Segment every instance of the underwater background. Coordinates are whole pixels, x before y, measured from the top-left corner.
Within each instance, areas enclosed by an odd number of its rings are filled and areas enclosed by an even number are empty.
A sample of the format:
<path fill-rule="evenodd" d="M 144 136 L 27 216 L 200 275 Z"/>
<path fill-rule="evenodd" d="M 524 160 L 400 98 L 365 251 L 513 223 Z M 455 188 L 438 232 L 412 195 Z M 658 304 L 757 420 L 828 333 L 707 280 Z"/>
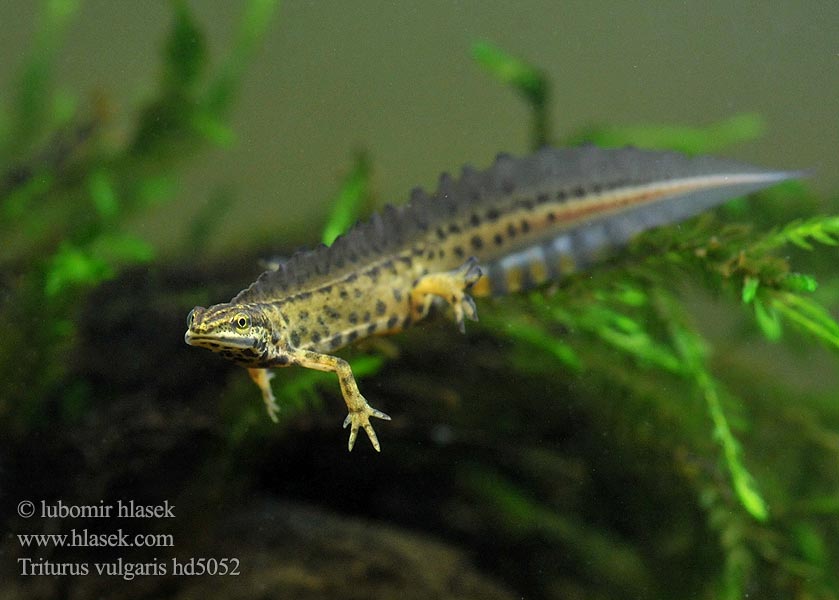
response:
<path fill-rule="evenodd" d="M 839 251 L 839 6 L 834 2 L 783 3 L 387 2 L 123 2 L 46 0 L 0 4 L 0 400 L 0 594 L 4 598 L 650 598 L 839 598 Z M 378 346 L 344 350 L 370 402 L 395 418 L 379 425 L 380 456 L 365 441 L 347 454 L 343 404 L 334 377 L 300 369 L 278 371 L 273 387 L 283 406 L 280 425 L 272 424 L 244 370 L 182 343 L 186 315 L 192 306 L 225 301 L 260 275 L 262 261 L 329 238 L 388 202 L 403 204 L 416 184 L 432 191 L 440 172 L 487 166 L 499 151 L 521 155 L 546 142 L 557 146 L 589 142 L 718 154 L 766 167 L 807 170 L 809 176 L 683 224 L 645 234 L 607 264 L 533 294 L 478 303 L 479 321 L 463 335 L 445 318 L 431 320 Z M 114 507 L 109 516 L 63 515 L 61 507 Z M 64 547 L 39 536 L 84 533 L 86 542 Z M 115 513 L 132 503 L 162 512 L 133 518 Z M 120 534 L 148 536 L 144 547 L 119 545 Z"/>

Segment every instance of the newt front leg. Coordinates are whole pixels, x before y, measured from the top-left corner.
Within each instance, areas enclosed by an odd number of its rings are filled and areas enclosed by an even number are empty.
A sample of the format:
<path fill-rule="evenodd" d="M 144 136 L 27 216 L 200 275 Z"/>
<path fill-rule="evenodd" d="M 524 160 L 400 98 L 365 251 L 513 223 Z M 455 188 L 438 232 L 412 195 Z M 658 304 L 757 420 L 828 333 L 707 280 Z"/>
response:
<path fill-rule="evenodd" d="M 261 391 L 264 403 L 269 416 L 273 422 L 277 423 L 280 408 L 273 393 L 270 383 L 275 374 L 264 368 L 247 368 L 248 372 L 251 378 Z"/>
<path fill-rule="evenodd" d="M 337 357 L 312 351 L 301 350 L 295 352 L 290 356 L 292 364 L 296 364 L 303 367 L 323 371 L 334 372 L 338 377 L 341 391 L 349 412 L 343 424 L 344 428 L 350 426 L 348 449 L 352 451 L 358 432 L 359 428 L 363 428 L 367 434 L 375 450 L 380 452 L 380 445 L 369 419 L 375 417 L 387 420 L 391 419 L 388 415 L 370 406 L 360 392 L 350 366 L 345 360 Z"/>

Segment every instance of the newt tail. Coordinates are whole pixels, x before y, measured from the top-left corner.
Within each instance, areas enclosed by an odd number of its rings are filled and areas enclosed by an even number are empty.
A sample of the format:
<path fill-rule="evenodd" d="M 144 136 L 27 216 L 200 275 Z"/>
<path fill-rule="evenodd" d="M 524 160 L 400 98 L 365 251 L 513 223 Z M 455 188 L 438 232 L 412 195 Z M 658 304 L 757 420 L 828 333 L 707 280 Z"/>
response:
<path fill-rule="evenodd" d="M 791 172 L 769 170 L 711 157 L 690 158 L 674 152 L 644 151 L 632 148 L 609 150 L 588 146 L 569 149 L 544 149 L 522 159 L 500 154 L 490 168 L 481 172 L 466 166 L 458 180 L 444 173 L 434 194 L 415 189 L 408 204 L 400 208 L 388 207 L 340 237 L 331 246 L 299 251 L 286 261 L 269 270 L 229 302 L 190 311 L 185 343 L 205 347 L 246 368 L 260 389 L 270 416 L 275 420 L 278 408 L 271 389 L 268 369 L 293 365 L 336 373 L 349 413 L 343 426 L 350 426 L 349 449 L 353 447 L 359 429 L 364 429 L 376 451 L 381 449 L 369 417 L 390 418 L 369 405 L 359 390 L 349 364 L 332 354 L 342 347 L 370 336 L 396 333 L 425 318 L 434 304 L 449 305 L 461 331 L 467 319 L 478 319 L 474 296 L 501 295 L 528 289 L 593 265 L 604 253 L 622 246 L 641 231 L 681 221 L 740 195 L 751 193 L 799 175 Z"/>

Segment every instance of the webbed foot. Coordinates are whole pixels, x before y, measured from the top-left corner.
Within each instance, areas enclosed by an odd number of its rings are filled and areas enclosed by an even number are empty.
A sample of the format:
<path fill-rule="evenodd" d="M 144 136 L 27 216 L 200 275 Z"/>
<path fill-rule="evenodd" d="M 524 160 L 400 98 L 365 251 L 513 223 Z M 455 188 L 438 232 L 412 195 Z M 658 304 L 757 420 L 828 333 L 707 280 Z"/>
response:
<path fill-rule="evenodd" d="M 466 293 L 482 276 L 482 272 L 475 257 L 470 257 L 463 265 L 450 271 L 441 273 L 431 273 L 422 277 L 411 292 L 412 296 L 413 316 L 414 320 L 418 320 L 426 316 L 435 297 L 441 298 L 453 308 L 456 324 L 461 332 L 465 332 L 465 319 L 477 321 L 477 310 L 473 298 Z"/>
<path fill-rule="evenodd" d="M 351 426 L 348 444 L 348 450 L 352 451 L 356 440 L 359 428 L 363 428 L 367 434 L 375 450 L 380 452 L 380 445 L 372 425 L 369 420 L 371 416 L 385 420 L 391 420 L 390 416 L 372 407 L 361 397 L 363 405 L 356 409 L 351 410 L 343 422 L 343 427 Z"/>

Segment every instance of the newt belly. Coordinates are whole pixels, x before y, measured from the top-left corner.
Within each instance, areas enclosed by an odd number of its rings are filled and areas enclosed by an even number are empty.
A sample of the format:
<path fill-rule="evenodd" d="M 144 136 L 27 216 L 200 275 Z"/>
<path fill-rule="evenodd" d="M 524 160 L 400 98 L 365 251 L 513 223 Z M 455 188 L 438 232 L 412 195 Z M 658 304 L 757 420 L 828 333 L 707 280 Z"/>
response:
<path fill-rule="evenodd" d="M 277 406 L 271 390 L 268 369 L 293 365 L 336 373 L 349 413 L 343 426 L 350 426 L 349 449 L 353 447 L 359 428 L 363 428 L 377 451 L 380 447 L 369 417 L 390 418 L 366 402 L 346 361 L 333 355 L 337 349 L 369 336 L 395 333 L 425 318 L 434 303 L 450 305 L 459 328 L 464 329 L 465 319 L 478 319 L 473 296 L 499 295 L 527 289 L 591 265 L 605 252 L 620 246 L 641 231 L 688 218 L 738 195 L 750 193 L 795 176 L 791 173 L 766 170 L 711 157 L 689 158 L 679 154 L 632 149 L 606 150 L 589 146 L 571 149 L 544 149 L 523 159 L 500 155 L 489 169 L 480 172 L 466 166 L 458 180 L 444 174 L 434 195 L 416 189 L 409 203 L 399 209 L 391 206 L 337 239 L 332 246 L 299 251 L 275 269 L 271 269 L 227 303 L 191 310 L 185 342 L 210 349 L 245 367 L 260 388 L 270 416 L 276 420 Z"/>

